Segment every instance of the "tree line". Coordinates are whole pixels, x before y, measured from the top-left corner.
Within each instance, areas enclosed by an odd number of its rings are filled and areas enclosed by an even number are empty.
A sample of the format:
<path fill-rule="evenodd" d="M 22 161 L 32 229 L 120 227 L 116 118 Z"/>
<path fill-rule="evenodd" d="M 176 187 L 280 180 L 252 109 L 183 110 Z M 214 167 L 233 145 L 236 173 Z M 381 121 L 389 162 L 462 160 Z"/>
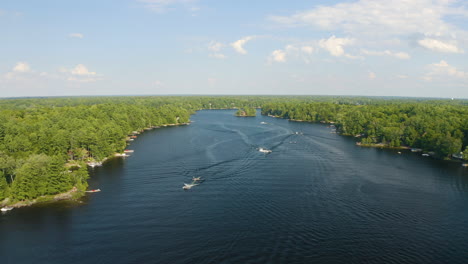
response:
<path fill-rule="evenodd" d="M 0 205 L 6 197 L 8 203 L 33 199 L 46 195 L 52 195 L 64 192 L 74 187 L 82 191 L 87 187 L 88 172 L 86 163 L 92 161 L 101 161 L 125 150 L 127 137 L 134 131 L 141 131 L 146 128 L 170 124 L 188 123 L 191 114 L 200 109 L 220 109 L 258 106 L 264 99 L 251 97 L 230 98 L 226 97 L 73 97 L 69 98 L 37 98 L 0 100 Z"/>
<path fill-rule="evenodd" d="M 368 104 L 355 103 L 319 102 L 294 102 L 272 103 L 265 104 L 262 109 L 262 113 L 295 120 L 300 120 L 312 122 L 333 123 L 341 134 L 354 136 L 360 138 L 362 144 L 372 145 L 376 144 L 389 147 L 399 147 L 404 146 L 423 149 L 434 153 L 435 157 L 448 158 L 453 154 L 458 154 L 463 150 L 468 158 L 468 106 L 465 101 L 454 103 L 442 100 L 438 101 L 420 101 L 395 99 L 390 101 L 374 101 Z"/>
<path fill-rule="evenodd" d="M 242 109 L 248 114 L 255 115 L 255 108 L 261 107 L 264 115 L 268 114 L 284 118 L 314 122 L 334 123 L 341 134 L 361 137 L 361 143 L 370 144 L 381 143 L 392 147 L 405 146 L 417 147 L 436 152 L 439 157 L 447 157 L 464 149 L 468 156 L 468 100 L 444 100 L 403 98 L 318 96 L 157 96 L 124 97 L 69 97 L 4 99 L 0 100 L 0 204 L 33 199 L 46 195 L 52 195 L 64 192 L 74 187 L 80 190 L 86 190 L 89 173 L 85 163 L 91 161 L 101 161 L 125 149 L 128 136 L 134 131 L 141 131 L 148 127 L 189 122 L 190 115 L 201 109 Z"/>

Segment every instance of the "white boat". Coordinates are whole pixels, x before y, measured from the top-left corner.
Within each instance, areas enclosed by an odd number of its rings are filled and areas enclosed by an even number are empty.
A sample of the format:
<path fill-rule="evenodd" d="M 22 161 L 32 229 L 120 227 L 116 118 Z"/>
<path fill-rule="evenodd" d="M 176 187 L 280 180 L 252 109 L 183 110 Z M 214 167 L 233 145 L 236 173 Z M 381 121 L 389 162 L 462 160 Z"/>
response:
<path fill-rule="evenodd" d="M 266 149 L 262 148 L 259 148 L 259 151 L 263 153 L 270 153 L 273 151 L 271 150 Z"/>
<path fill-rule="evenodd" d="M 427 157 L 431 156 L 430 155 L 426 153 L 423 153 L 422 156 Z"/>
<path fill-rule="evenodd" d="M 198 185 L 196 184 L 188 184 L 184 183 L 184 186 L 182 188 L 185 190 L 191 189 L 192 187 Z"/>
<path fill-rule="evenodd" d="M 193 177 L 192 179 L 194 182 L 203 180 L 200 178 L 202 177 Z"/>
<path fill-rule="evenodd" d="M 269 124 L 267 122 L 263 122 L 263 121 L 259 124 Z"/>
<path fill-rule="evenodd" d="M 13 209 L 13 207 L 7 207 L 9 206 L 5 207 L 4 207 L 0 209 L 0 211 L 5 212 L 9 211 Z"/>
<path fill-rule="evenodd" d="M 85 191 L 88 192 L 99 192 L 102 190 L 100 189 L 92 189 L 94 190 Z"/>

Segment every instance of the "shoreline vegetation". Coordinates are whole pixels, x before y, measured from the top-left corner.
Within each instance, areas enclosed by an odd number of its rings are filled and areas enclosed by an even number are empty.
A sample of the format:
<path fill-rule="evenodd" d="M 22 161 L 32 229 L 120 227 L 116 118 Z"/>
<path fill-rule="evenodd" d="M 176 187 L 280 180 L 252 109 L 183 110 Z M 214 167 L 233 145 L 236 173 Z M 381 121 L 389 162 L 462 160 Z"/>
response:
<path fill-rule="evenodd" d="M 247 107 L 245 108 L 240 108 L 235 114 L 235 116 L 240 117 L 255 117 L 256 115 L 256 109 L 252 107 Z"/>
<path fill-rule="evenodd" d="M 14 201 L 10 201 L 10 199 L 6 198 L 2 201 L 0 201 L 0 207 L 8 206 L 14 208 L 19 208 L 33 205 L 38 203 L 42 203 L 67 200 L 79 202 L 77 201 L 85 195 L 86 195 L 86 188 L 82 188 L 85 186 L 76 187 L 78 186 L 73 186 L 73 188 L 65 192 L 59 193 L 52 195 L 43 195 L 31 200 Z M 71 161 L 69 161 L 63 165 L 67 168 L 80 167 L 85 164 L 87 166 L 92 168 L 102 166 L 105 162 L 110 160 L 113 158 L 120 158 L 129 157 L 134 150 L 124 150 L 122 153 L 118 152 L 109 157 L 106 157 L 99 161 L 89 157 L 85 163 L 78 163 Z M 147 131 L 164 127 L 181 126 L 190 125 L 191 121 L 185 123 L 181 123 L 163 124 L 159 126 L 152 126 L 144 129 L 140 131 L 133 131 L 132 135 L 135 139 L 137 135 Z M 126 138 L 127 140 L 131 138 L 131 136 Z"/>
<path fill-rule="evenodd" d="M 256 108 L 261 108 L 262 114 L 292 121 L 331 124 L 333 133 L 359 138 L 358 145 L 368 147 L 385 147 L 399 149 L 418 148 L 436 158 L 447 159 L 452 158 L 468 160 L 468 100 L 450 100 L 440 99 L 319 96 L 145 96 L 138 97 L 124 96 L 120 97 L 76 97 L 0 99 L 0 207 L 7 206 L 19 207 L 41 202 L 69 199 L 77 200 L 85 194 L 89 174 L 88 167 L 99 166 L 110 158 L 123 157 L 130 155 L 126 150 L 128 144 L 145 131 L 163 127 L 188 125 L 190 116 L 203 109 L 238 109 L 235 115 L 243 117 L 256 115 Z"/>
<path fill-rule="evenodd" d="M 411 152 L 419 152 L 423 152 L 424 149 L 409 147 L 411 146 L 392 146 L 388 144 L 382 143 L 368 143 L 356 142 L 355 145 L 361 147 L 393 149 L 398 150 L 411 150 Z M 464 152 L 456 153 L 450 157 L 444 157 L 443 160 L 449 160 L 453 161 L 460 162 L 462 167 L 468 167 L 468 145 Z M 316 122 L 308 121 L 297 119 L 289 119 L 278 116 L 267 114 L 267 116 L 274 118 L 279 118 L 286 119 L 292 122 L 297 122 L 318 123 Z M 329 124 L 334 127 L 332 127 L 332 133 L 336 133 L 345 136 L 351 137 L 354 135 L 347 134 L 341 134 L 336 131 L 336 127 L 334 126 L 335 122 L 331 121 L 328 123 L 324 121 L 320 121 L 319 123 L 325 124 Z M 422 154 L 422 156 L 437 158 L 439 158 L 434 151 L 424 151 Z M 363 134 L 358 134 L 353 137 L 358 138 L 363 137 Z M 399 151 L 398 154 L 402 154 Z"/>

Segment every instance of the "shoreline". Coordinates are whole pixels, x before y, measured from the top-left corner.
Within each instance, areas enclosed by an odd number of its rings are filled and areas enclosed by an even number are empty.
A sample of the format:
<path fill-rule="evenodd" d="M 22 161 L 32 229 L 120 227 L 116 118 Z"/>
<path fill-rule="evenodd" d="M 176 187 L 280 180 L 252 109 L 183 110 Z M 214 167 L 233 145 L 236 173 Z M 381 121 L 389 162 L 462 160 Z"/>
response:
<path fill-rule="evenodd" d="M 415 148 L 408 146 L 391 147 L 386 144 L 382 143 L 380 143 L 364 144 L 360 142 L 355 142 L 356 146 L 374 148 L 388 149 L 403 150 L 411 150 Z M 269 117 L 276 118 L 285 119 L 292 122 L 300 122 L 316 124 L 327 124 L 334 125 L 337 123 L 332 121 L 328 122 L 324 121 L 317 122 L 304 120 L 294 119 L 284 118 L 279 116 L 275 116 L 270 114 L 265 115 Z M 433 158 L 443 160 L 453 161 L 457 162 L 461 162 L 463 167 L 468 167 L 468 163 L 465 162 L 467 161 L 460 160 L 455 158 L 441 159 L 430 153 L 434 153 L 431 151 L 427 151 L 419 150 L 417 151 L 411 151 L 414 152 L 425 152 L 422 154 L 425 154 Z M 337 132 L 332 132 L 343 136 L 352 137 L 353 135 L 339 133 Z"/>
<path fill-rule="evenodd" d="M 18 201 L 11 203 L 10 198 L 6 198 L 2 201 L 0 201 L 0 208 L 6 207 L 19 208 L 23 207 L 27 207 L 38 204 L 45 203 L 51 203 L 61 201 L 77 201 L 86 195 L 86 190 L 80 190 L 75 185 L 72 189 L 66 192 L 53 195 L 43 195 L 31 200 Z M 93 160 L 84 163 L 91 168 L 102 166 L 105 162 L 110 160 L 114 158 L 126 157 L 130 156 L 128 152 L 124 151 L 120 153 L 115 153 L 99 161 Z M 139 131 L 134 131 L 130 134 L 135 135 L 140 134 L 146 131 L 152 130 L 157 128 L 177 126 L 190 125 L 191 121 L 184 123 L 170 124 L 166 124 L 158 126 L 153 126 L 146 128 Z M 68 162 L 63 165 L 66 166 L 71 162 L 67 161 Z"/>
<path fill-rule="evenodd" d="M 62 201 L 66 200 L 71 201 L 77 201 L 86 194 L 85 190 L 79 190 L 75 185 L 72 189 L 66 192 L 53 195 L 45 195 L 31 200 L 19 201 L 12 204 L 8 202 L 10 198 L 6 198 L 2 201 L 0 201 L 0 207 L 10 206 L 9 207 L 17 208 L 26 207 L 41 203 Z M 189 125 L 193 122 L 191 121 L 184 123 L 174 123 L 148 127 L 140 130 L 131 132 L 131 136 L 126 136 L 125 140 L 129 145 L 138 135 L 147 131 L 159 128 L 166 127 Z M 124 151 L 115 153 L 99 161 L 93 160 L 84 163 L 91 168 L 102 166 L 105 162 L 114 158 L 122 158 L 129 157 L 132 152 L 128 152 Z M 364 147 L 406 150 L 413 149 L 408 146 L 391 147 L 386 144 L 381 143 L 363 144 L 360 142 L 356 142 L 356 146 Z M 322 121 L 318 122 L 303 120 L 285 118 L 278 116 L 267 114 L 268 117 L 285 119 L 292 122 L 300 122 L 316 124 L 335 124 L 335 122 L 329 121 L 331 122 Z M 233 110 L 238 108 L 221 108 L 219 109 L 199 109 L 202 110 Z M 237 117 L 257 117 L 255 116 L 250 116 L 234 115 Z M 337 133 L 337 134 L 350 137 L 351 135 Z M 468 166 L 468 162 L 466 166 L 461 160 L 463 167 Z M 459 161 L 452 158 L 448 160 Z M 432 154 L 431 157 L 435 157 Z"/>
<path fill-rule="evenodd" d="M 378 143 L 364 144 L 360 142 L 356 142 L 356 146 L 364 147 L 377 148 L 394 149 L 405 150 L 409 150 L 413 148 L 406 146 L 393 147 L 389 146 L 386 144 L 382 143 Z M 342 135 L 345 136 L 351 136 L 349 135 Z"/>
<path fill-rule="evenodd" d="M 65 201 L 63 200 L 72 201 L 77 201 L 85 195 L 85 191 L 81 190 L 80 191 L 75 185 L 72 189 L 66 192 L 53 195 L 43 195 L 31 200 L 17 201 L 13 203 L 9 203 L 9 198 L 7 198 L 0 203 L 0 207 L 11 207 L 17 209 L 17 208 L 28 207 L 37 204 L 52 202 Z"/>

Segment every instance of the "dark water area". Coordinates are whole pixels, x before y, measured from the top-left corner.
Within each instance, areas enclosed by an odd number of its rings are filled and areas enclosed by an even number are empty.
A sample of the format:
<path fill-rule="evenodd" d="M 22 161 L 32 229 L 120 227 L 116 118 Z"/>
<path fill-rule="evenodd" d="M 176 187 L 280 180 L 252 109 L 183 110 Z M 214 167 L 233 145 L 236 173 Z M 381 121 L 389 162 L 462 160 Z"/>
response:
<path fill-rule="evenodd" d="M 198 111 L 189 126 L 163 128 L 145 132 L 129 147 L 136 152 L 129 158 L 112 160 L 92 172 L 89 188 L 100 188 L 102 192 L 87 195 L 79 205 L 65 202 L 16 209 L 0 216 L 0 263 L 307 263 L 468 263 L 468 170 L 456 162 L 438 161 L 405 150 L 401 155 L 392 150 L 357 147 L 353 138 L 332 134 L 326 125 L 301 123 L 261 116 L 250 118 L 234 117 L 231 110 Z M 192 177 L 202 177 L 204 182 L 184 192 L 182 185 L 191 182 Z M 273 153 L 265 154 L 258 151 L 259 147 L 271 149 Z"/>

